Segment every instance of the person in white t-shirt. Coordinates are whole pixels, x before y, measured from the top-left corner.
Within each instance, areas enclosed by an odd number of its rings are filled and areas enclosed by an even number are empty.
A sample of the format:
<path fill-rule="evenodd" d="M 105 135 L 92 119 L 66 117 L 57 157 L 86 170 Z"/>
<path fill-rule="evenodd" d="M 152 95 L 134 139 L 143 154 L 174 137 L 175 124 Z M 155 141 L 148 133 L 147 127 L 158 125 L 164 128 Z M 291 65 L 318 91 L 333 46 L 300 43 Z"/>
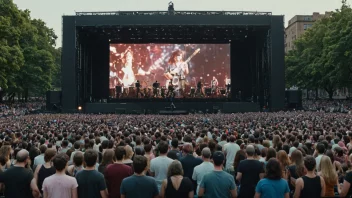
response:
<path fill-rule="evenodd" d="M 56 155 L 53 160 L 53 164 L 56 170 L 56 174 L 46 178 L 43 183 L 43 191 L 44 197 L 61 198 L 66 198 L 77 197 L 77 189 L 78 185 L 76 179 L 65 174 L 65 169 L 66 171 L 68 161 L 67 158 L 68 158 L 66 154 L 62 153 L 57 155 Z"/>
<path fill-rule="evenodd" d="M 236 138 L 234 136 L 230 136 L 229 141 L 230 139 L 230 142 L 224 145 L 223 151 L 226 157 L 226 161 L 225 170 L 231 170 L 232 167 L 234 162 L 234 159 L 236 155 L 237 151 L 241 150 L 240 149 L 239 145 L 236 143 L 235 142 Z"/>
<path fill-rule="evenodd" d="M 168 167 L 172 162 L 173 161 L 172 159 L 167 157 L 168 147 L 168 143 L 163 141 L 160 141 L 158 145 L 158 149 L 160 153 L 161 154 L 157 157 L 151 160 L 150 165 L 150 173 L 155 179 L 157 183 L 158 189 L 160 191 L 161 186 L 164 179 L 167 179 L 167 173 Z"/>

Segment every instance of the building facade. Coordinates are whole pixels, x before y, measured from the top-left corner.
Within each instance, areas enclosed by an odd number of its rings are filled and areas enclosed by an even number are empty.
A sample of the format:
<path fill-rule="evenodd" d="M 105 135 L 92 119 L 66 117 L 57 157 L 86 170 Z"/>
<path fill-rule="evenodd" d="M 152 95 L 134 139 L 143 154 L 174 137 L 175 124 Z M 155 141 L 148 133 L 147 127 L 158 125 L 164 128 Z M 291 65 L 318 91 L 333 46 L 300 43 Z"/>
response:
<path fill-rule="evenodd" d="M 311 27 L 313 26 L 314 22 L 315 22 L 321 19 L 326 16 L 330 16 L 332 12 L 325 12 L 325 14 L 321 14 L 317 12 L 314 12 L 313 15 L 297 15 L 292 18 L 289 20 L 287 28 L 285 30 L 285 53 L 286 53 L 294 48 L 294 46 L 293 42 L 303 34 L 307 30 Z"/>

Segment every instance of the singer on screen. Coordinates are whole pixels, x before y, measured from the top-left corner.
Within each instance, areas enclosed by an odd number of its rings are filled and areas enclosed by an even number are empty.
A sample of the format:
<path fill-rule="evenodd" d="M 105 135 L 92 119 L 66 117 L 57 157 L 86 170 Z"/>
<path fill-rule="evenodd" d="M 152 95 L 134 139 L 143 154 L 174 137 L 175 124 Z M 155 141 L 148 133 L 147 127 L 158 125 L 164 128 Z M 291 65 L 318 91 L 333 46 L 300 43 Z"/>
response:
<path fill-rule="evenodd" d="M 171 81 L 173 85 L 173 86 L 177 86 L 177 90 L 181 91 L 180 95 L 182 95 L 185 89 L 185 85 L 186 75 L 190 74 L 189 73 L 189 69 L 187 63 L 183 61 L 183 55 L 182 51 L 178 50 L 177 50 L 172 53 L 172 54 L 168 62 L 168 66 L 165 72 L 165 76 L 168 80 L 167 79 L 166 86 Z"/>
<path fill-rule="evenodd" d="M 128 87 L 133 86 L 136 80 L 135 75 L 133 71 L 133 53 L 131 50 L 127 50 L 123 55 L 122 60 L 123 65 L 122 69 L 121 69 L 124 74 L 124 75 L 121 81 L 123 81 L 120 83 L 123 83 L 125 87 Z"/>

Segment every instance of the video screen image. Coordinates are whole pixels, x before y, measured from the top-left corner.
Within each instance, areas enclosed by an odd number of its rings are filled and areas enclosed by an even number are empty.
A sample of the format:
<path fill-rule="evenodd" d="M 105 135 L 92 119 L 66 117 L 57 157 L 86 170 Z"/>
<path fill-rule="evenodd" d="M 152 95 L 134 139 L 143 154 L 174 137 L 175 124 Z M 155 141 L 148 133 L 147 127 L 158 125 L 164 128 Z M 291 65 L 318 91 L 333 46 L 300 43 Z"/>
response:
<path fill-rule="evenodd" d="M 230 44 L 110 44 L 110 72 L 109 77 L 110 97 L 121 98 L 141 98 L 190 97 L 222 97 L 228 94 L 231 82 L 230 75 Z"/>

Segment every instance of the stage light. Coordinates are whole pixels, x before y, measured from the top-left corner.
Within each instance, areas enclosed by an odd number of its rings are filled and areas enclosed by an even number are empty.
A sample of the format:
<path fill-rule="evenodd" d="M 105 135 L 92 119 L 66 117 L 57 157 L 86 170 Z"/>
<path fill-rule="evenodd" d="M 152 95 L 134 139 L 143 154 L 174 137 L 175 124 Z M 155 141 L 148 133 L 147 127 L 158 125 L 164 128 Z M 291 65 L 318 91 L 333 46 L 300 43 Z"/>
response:
<path fill-rule="evenodd" d="M 82 110 L 82 106 L 78 106 L 78 110 L 81 111 Z"/>

